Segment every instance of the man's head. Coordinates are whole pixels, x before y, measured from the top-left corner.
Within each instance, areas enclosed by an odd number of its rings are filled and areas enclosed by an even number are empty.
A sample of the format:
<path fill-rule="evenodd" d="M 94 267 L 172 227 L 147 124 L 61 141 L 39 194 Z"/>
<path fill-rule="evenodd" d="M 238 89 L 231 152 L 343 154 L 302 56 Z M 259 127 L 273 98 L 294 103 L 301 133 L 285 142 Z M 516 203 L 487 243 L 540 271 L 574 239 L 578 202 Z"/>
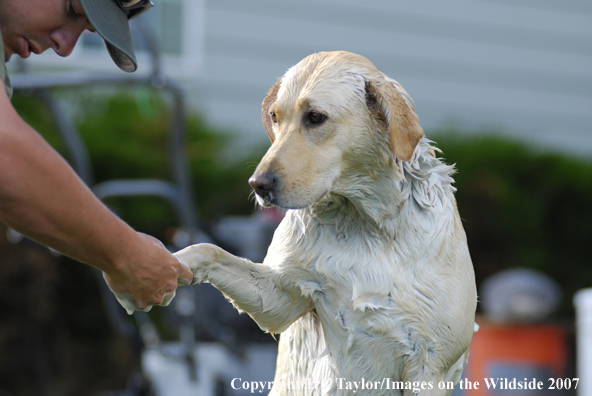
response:
<path fill-rule="evenodd" d="M 150 0 L 0 0 L 0 23 L 4 44 L 6 62 L 14 53 L 26 59 L 32 53 L 39 54 L 51 47 L 59 56 L 68 56 L 72 51 L 83 30 L 96 31 L 101 35 L 112 58 L 118 67 L 125 71 L 131 72 L 137 68 L 128 22 L 129 19 L 135 17 L 152 6 Z"/>

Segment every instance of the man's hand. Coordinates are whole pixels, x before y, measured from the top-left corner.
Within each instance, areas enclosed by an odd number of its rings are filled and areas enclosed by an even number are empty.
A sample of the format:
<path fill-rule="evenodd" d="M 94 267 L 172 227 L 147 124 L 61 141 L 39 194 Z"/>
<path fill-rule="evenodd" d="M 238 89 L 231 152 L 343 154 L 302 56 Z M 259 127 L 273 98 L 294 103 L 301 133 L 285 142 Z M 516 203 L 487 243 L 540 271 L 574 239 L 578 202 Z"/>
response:
<path fill-rule="evenodd" d="M 174 297 L 177 286 L 183 286 L 191 284 L 193 276 L 192 272 L 178 261 L 157 239 L 145 234 L 138 233 L 139 239 L 139 246 L 130 251 L 124 262 L 115 266 L 111 269 L 103 272 L 104 277 L 109 287 L 120 303 L 130 314 L 135 310 L 149 311 L 153 305 L 168 306 Z"/>

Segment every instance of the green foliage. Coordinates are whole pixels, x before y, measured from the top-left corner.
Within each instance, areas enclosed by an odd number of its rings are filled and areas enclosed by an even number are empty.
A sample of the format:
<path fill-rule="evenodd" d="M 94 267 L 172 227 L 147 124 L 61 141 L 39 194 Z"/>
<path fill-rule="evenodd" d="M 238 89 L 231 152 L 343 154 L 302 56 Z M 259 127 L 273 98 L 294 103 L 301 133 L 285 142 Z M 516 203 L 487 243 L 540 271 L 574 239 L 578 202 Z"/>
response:
<path fill-rule="evenodd" d="M 27 123 L 37 131 L 41 131 L 46 140 L 55 148 L 62 153 L 64 149 L 64 144 L 59 138 L 56 125 L 53 120 L 48 109 L 40 98 L 40 97 L 27 94 L 22 94 L 16 93 L 12 98 L 12 103 L 19 114 Z"/>
<path fill-rule="evenodd" d="M 91 157 L 95 182 L 116 179 L 155 178 L 171 180 L 167 153 L 167 135 L 171 125 L 171 101 L 164 95 L 143 86 L 123 93 L 110 91 L 91 95 L 70 90 L 59 95 L 74 119 Z M 263 151 L 256 153 L 245 153 L 239 158 L 228 159 L 227 147 L 235 137 L 230 132 L 217 129 L 207 125 L 199 114 L 193 113 L 187 118 L 185 150 L 189 159 L 194 189 L 196 211 L 202 219 L 211 220 L 228 214 L 246 214 L 252 212 L 254 204 L 249 198 L 250 188 L 247 181 Z M 109 206 L 135 228 L 165 240 L 165 229 L 177 226 L 174 210 L 159 198 L 119 198 L 108 200 Z M 55 126 L 43 102 L 33 96 L 16 96 L 13 101 L 20 114 L 54 146 L 67 157 L 63 143 L 57 134 Z"/>
<path fill-rule="evenodd" d="M 539 270 L 549 275 L 561 284 L 564 294 L 561 313 L 573 312 L 571 300 L 575 291 L 592 285 L 592 163 L 573 159 L 555 154 L 533 152 L 523 145 L 489 134 L 481 134 L 470 137 L 441 132 L 434 137 L 448 163 L 456 163 L 457 171 L 455 178 L 458 191 L 456 195 L 459 209 L 467 234 L 469 245 L 479 284 L 490 275 L 507 268 L 519 266 Z"/>

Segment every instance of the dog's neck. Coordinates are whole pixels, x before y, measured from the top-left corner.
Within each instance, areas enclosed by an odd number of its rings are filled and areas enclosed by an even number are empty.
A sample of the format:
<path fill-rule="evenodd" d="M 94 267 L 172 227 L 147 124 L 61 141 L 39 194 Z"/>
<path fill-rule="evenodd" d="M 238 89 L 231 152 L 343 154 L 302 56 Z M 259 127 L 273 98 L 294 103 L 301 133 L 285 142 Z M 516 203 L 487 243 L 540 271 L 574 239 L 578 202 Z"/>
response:
<path fill-rule="evenodd" d="M 447 165 L 434 155 L 435 148 L 429 144 L 432 142 L 424 137 L 418 145 L 411 160 L 407 162 L 399 161 L 393 157 L 371 166 L 359 167 L 349 175 L 342 175 L 341 180 L 348 180 L 340 183 L 335 193 L 329 195 L 306 210 L 321 224 L 332 224 L 338 237 L 348 238 L 345 233 L 369 233 L 373 236 L 390 241 L 396 240 L 403 241 L 410 234 L 427 236 L 435 231 L 438 216 L 447 212 L 446 207 L 453 204 L 454 181 L 451 175 L 454 171 L 454 166 Z"/>

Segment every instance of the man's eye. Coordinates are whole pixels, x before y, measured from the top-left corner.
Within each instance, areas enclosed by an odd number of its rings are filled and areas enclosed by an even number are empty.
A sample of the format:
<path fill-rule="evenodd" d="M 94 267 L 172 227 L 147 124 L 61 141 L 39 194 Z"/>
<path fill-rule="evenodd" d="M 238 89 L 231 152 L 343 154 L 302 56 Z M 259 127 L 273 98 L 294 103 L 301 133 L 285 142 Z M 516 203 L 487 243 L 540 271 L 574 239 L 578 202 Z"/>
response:
<path fill-rule="evenodd" d="M 275 113 L 274 112 L 270 112 L 270 114 L 271 118 L 274 123 L 277 123 L 277 117 Z"/>
<path fill-rule="evenodd" d="M 322 114 L 315 112 L 312 112 L 308 113 L 308 120 L 310 124 L 316 125 L 320 124 L 326 120 L 326 116 Z"/>

